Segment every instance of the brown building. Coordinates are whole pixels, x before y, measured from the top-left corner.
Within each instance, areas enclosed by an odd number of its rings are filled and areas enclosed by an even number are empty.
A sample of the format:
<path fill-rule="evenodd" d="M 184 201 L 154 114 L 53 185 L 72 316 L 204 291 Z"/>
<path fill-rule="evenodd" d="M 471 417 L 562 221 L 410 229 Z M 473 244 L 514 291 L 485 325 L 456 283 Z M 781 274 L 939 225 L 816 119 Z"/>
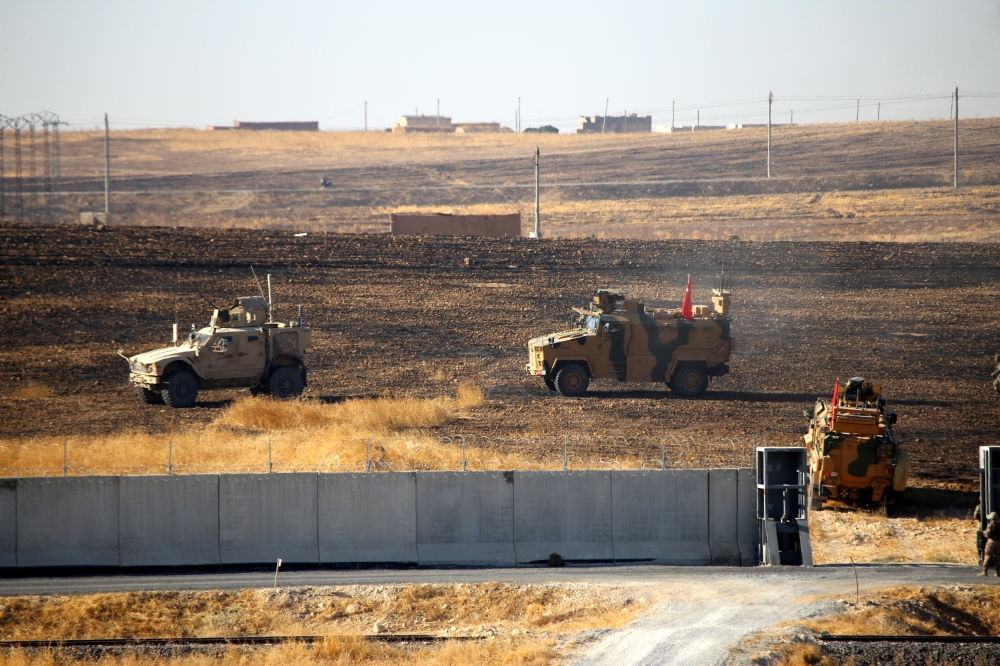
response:
<path fill-rule="evenodd" d="M 647 133 L 652 131 L 652 116 L 639 116 L 635 114 L 621 116 L 579 116 L 577 133 Z"/>
<path fill-rule="evenodd" d="M 390 234 L 419 234 L 506 237 L 519 237 L 521 233 L 521 217 L 519 213 L 500 215 L 464 215 L 442 214 L 390 214 Z"/>
<path fill-rule="evenodd" d="M 450 117 L 438 116 L 427 116 L 421 115 L 409 116 L 405 115 L 400 117 L 398 121 L 392 125 L 392 131 L 396 133 L 419 132 L 454 132 L 454 127 Z"/>

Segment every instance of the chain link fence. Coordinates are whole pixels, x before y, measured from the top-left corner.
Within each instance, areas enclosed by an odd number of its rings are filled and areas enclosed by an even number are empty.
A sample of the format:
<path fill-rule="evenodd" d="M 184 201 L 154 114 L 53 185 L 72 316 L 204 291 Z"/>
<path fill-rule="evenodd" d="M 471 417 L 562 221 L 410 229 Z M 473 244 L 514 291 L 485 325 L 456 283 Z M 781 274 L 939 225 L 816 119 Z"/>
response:
<path fill-rule="evenodd" d="M 558 434 L 541 436 L 458 434 L 441 436 L 361 438 L 320 443 L 292 438 L 248 438 L 227 442 L 229 455 L 217 454 L 206 446 L 164 439 L 152 448 L 148 442 L 132 457 L 128 451 L 107 455 L 91 442 L 75 445 L 71 439 L 59 444 L 15 444 L 32 455 L 6 456 L 12 445 L 0 446 L 0 459 L 18 459 L 22 464 L 0 467 L 0 478 L 23 477 L 247 473 L 461 471 L 638 469 L 642 470 L 753 466 L 755 446 L 768 444 L 766 436 L 752 435 L 740 438 L 716 438 L 686 435 L 596 435 Z"/>

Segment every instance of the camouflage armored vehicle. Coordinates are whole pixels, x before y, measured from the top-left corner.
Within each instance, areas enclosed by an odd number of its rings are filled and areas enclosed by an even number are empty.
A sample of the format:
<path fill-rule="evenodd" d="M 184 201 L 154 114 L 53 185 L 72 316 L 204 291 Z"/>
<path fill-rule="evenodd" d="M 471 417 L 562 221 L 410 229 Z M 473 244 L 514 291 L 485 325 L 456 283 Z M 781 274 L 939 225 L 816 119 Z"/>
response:
<path fill-rule="evenodd" d="M 729 373 L 728 361 L 736 343 L 730 334 L 730 290 L 713 289 L 713 309 L 703 305 L 692 306 L 691 320 L 684 317 L 681 309 L 647 309 L 642 302 L 626 298 L 621 292 L 604 289 L 596 291 L 589 310 L 577 308 L 572 329 L 531 339 L 528 343 L 528 374 L 542 377 L 547 387 L 566 396 L 579 396 L 585 393 L 592 379 L 614 379 L 621 382 L 663 382 L 680 395 L 694 397 L 703 395 L 711 378 Z"/>
<path fill-rule="evenodd" d="M 171 346 L 126 358 L 130 369 L 129 380 L 134 386 L 140 399 L 147 404 L 165 403 L 173 407 L 187 407 L 194 404 L 199 390 L 246 387 L 254 394 L 267 393 L 283 400 L 300 395 L 306 385 L 307 370 L 302 358 L 311 341 L 311 332 L 299 311 L 298 321 L 285 322 L 270 322 L 268 303 L 263 296 L 239 297 L 230 309 L 215 310 L 207 327 L 192 331 L 187 339 Z"/>
<path fill-rule="evenodd" d="M 905 491 L 909 470 L 909 460 L 905 448 L 894 440 L 892 429 L 897 420 L 897 414 L 889 407 L 879 385 L 859 376 L 842 384 L 837 382 L 832 401 L 818 400 L 813 410 L 803 412 L 809 420 L 809 430 L 804 437 L 813 490 L 812 507 L 820 510 L 826 500 L 835 500 L 865 508 L 891 503 L 894 495 Z"/>

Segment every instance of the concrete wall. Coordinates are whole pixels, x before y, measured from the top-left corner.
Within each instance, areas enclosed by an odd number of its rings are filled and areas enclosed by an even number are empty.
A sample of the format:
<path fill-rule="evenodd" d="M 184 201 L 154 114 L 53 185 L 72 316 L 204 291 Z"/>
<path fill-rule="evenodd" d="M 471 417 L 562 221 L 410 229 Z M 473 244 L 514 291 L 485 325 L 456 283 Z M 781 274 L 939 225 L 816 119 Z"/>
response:
<path fill-rule="evenodd" d="M 318 532 L 320 560 L 325 563 L 416 563 L 418 559 L 416 541 L 416 473 L 337 474 L 319 474 L 319 503 Z"/>
<path fill-rule="evenodd" d="M 510 472 L 476 473 L 466 472 L 422 472 L 417 474 L 416 495 L 416 541 L 419 563 L 423 565 L 456 564 L 476 566 L 514 566 L 516 562 L 514 542 L 514 475 Z"/>
<path fill-rule="evenodd" d="M 545 563 L 553 552 L 570 562 L 637 561 L 671 564 L 756 564 L 756 480 L 753 470 L 659 470 L 647 471 L 489 472 L 430 472 L 350 474 L 260 474 L 0 479 L 0 567 L 155 566 L 207 566 L 223 564 L 299 563 L 506 566 Z"/>
<path fill-rule="evenodd" d="M 219 475 L 186 475 L 182 476 L 124 476 L 120 478 L 119 548 L 121 566 L 181 566 L 220 564 Z"/>
<path fill-rule="evenodd" d="M 319 563 L 317 508 L 318 481 L 316 473 L 290 473 L 286 474 L 243 474 L 221 475 L 219 479 L 219 548 L 222 564 L 274 562 L 280 558 L 288 562 Z"/>
<path fill-rule="evenodd" d="M 558 553 L 564 560 L 613 561 L 611 518 L 611 471 L 559 472 L 519 472 L 514 472 L 514 547 L 518 564 L 545 562 L 552 553 Z"/>
<path fill-rule="evenodd" d="M 506 215 L 449 215 L 445 214 L 429 215 L 390 214 L 390 233 L 401 234 L 423 234 L 502 237 L 519 237 L 521 233 L 521 213 Z"/>

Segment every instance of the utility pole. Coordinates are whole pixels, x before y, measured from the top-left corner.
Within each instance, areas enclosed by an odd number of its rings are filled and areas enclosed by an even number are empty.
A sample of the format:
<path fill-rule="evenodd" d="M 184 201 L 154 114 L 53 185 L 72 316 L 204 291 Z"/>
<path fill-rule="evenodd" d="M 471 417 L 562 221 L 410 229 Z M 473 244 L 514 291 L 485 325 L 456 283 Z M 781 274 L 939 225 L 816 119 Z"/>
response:
<path fill-rule="evenodd" d="M 107 112 L 104 116 L 105 126 L 105 204 L 104 208 L 105 218 L 105 224 L 110 224 L 110 159 L 109 136 L 109 126 Z"/>
<path fill-rule="evenodd" d="M 767 178 L 771 178 L 771 121 L 773 97 L 773 93 L 769 92 L 768 107 L 767 138 Z"/>
<path fill-rule="evenodd" d="M 794 110 L 791 110 L 790 113 L 790 125 L 794 125 Z"/>
<path fill-rule="evenodd" d="M 959 127 L 959 113 L 958 108 L 959 94 L 958 87 L 956 87 L 954 95 L 954 175 L 954 188 L 959 188 L 959 139 L 958 135 Z"/>
<path fill-rule="evenodd" d="M 518 111 L 517 116 L 518 120 L 517 127 L 517 133 L 521 133 L 521 99 L 522 98 L 518 97 Z"/>
<path fill-rule="evenodd" d="M 700 108 L 696 113 L 696 127 L 700 127 Z"/>
<path fill-rule="evenodd" d="M 540 152 L 538 147 L 536 145 L 535 156 L 535 209 L 534 232 L 536 239 L 540 239 L 540 187 L 539 164 Z"/>
<path fill-rule="evenodd" d="M 877 122 L 880 122 L 880 101 L 877 106 Z"/>
<path fill-rule="evenodd" d="M 437 102 L 436 124 L 437 127 L 440 127 L 440 99 L 438 99 Z"/>
<path fill-rule="evenodd" d="M 859 122 L 860 104 L 860 100 L 857 100 L 856 113 L 856 123 Z"/>
<path fill-rule="evenodd" d="M 675 127 L 675 102 L 676 101 L 672 100 L 672 108 L 671 125 L 671 129 L 672 131 Z"/>
<path fill-rule="evenodd" d="M 606 102 L 602 124 L 602 129 L 601 133 L 604 134 L 605 132 L 607 116 L 608 108 L 609 98 L 606 98 Z"/>
<path fill-rule="evenodd" d="M 367 101 L 365 101 L 364 104 L 364 130 L 366 131 L 368 130 L 367 113 Z"/>

